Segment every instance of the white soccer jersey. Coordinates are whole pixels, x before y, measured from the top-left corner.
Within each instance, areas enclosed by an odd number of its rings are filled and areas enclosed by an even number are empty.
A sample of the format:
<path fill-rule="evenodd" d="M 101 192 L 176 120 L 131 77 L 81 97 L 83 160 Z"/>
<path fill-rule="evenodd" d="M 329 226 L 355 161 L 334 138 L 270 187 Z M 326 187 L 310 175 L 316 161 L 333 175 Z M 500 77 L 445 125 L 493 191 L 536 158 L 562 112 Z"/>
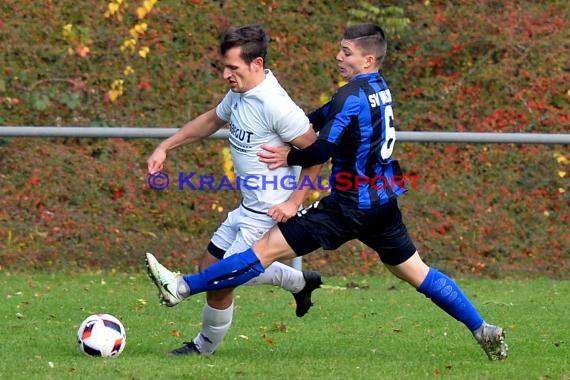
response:
<path fill-rule="evenodd" d="M 264 143 L 273 146 L 280 146 L 306 133 L 310 127 L 309 121 L 302 109 L 295 104 L 281 86 L 271 71 L 266 69 L 264 81 L 254 88 L 244 93 L 237 93 L 230 90 L 216 108 L 217 116 L 230 123 L 230 149 L 236 175 L 240 182 L 239 184 L 243 199 L 243 205 L 248 208 L 263 213 L 267 212 L 271 206 L 284 202 L 289 198 L 292 192 L 291 180 L 293 175 L 296 183 L 300 171 L 300 167 L 286 167 L 273 170 L 268 169 L 267 164 L 260 162 L 257 155 Z"/>

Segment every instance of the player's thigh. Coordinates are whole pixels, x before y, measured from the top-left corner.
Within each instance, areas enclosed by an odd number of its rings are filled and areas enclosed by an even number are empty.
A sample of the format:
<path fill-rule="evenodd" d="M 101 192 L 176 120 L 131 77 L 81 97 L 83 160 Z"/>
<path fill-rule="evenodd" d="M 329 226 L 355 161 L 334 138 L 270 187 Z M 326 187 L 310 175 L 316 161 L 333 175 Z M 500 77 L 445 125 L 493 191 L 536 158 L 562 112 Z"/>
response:
<path fill-rule="evenodd" d="M 298 257 L 309 253 L 319 248 L 330 250 L 336 249 L 346 242 L 355 238 L 357 231 L 354 224 L 348 219 L 339 205 L 328 198 L 322 200 L 303 210 L 294 217 L 283 223 L 279 223 L 278 226 L 284 238 Z"/>
<path fill-rule="evenodd" d="M 228 213 L 227 217 L 224 221 L 218 228 L 211 238 L 211 243 L 221 251 L 226 252 L 234 242 L 239 229 L 240 212 L 238 208 Z"/>
<path fill-rule="evenodd" d="M 262 238 L 264 234 L 277 223 L 269 217 L 258 215 L 252 215 L 248 211 L 241 213 L 239 223 L 237 224 L 239 228 L 231 245 L 227 250 L 224 257 L 227 257 L 244 251 L 251 247 L 254 243 Z"/>
<path fill-rule="evenodd" d="M 416 252 L 416 248 L 403 221 L 401 214 L 396 201 L 383 207 L 375 212 L 371 212 L 364 217 L 363 224 L 370 226 L 364 229 L 358 234 L 357 238 L 366 245 L 376 251 L 383 263 L 389 265 L 395 266 L 405 262 Z"/>

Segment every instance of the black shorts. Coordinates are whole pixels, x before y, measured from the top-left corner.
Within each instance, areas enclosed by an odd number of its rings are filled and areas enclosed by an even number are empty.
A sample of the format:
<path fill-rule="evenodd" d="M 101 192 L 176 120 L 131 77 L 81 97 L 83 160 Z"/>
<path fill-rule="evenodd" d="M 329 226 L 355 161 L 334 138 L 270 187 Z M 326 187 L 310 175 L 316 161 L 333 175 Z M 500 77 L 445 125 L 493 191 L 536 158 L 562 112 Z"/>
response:
<path fill-rule="evenodd" d="M 354 207 L 345 206 L 329 197 L 325 197 L 286 222 L 277 224 L 284 237 L 297 256 L 302 256 L 320 248 L 327 250 L 336 249 L 349 240 L 357 239 L 377 252 L 382 262 L 389 265 L 397 265 L 403 263 L 416 252 L 416 248 L 408 234 L 407 229 L 403 222 L 396 198 L 385 204 L 369 209 L 358 209 Z"/>

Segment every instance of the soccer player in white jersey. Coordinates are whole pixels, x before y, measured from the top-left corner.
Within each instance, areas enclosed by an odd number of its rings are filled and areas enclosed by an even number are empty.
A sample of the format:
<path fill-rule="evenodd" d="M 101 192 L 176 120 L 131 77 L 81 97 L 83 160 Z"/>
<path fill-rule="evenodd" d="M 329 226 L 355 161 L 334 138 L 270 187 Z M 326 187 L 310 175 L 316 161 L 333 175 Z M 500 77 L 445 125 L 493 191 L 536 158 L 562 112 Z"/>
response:
<path fill-rule="evenodd" d="M 181 146 L 206 138 L 227 124 L 230 128 L 230 146 L 234 169 L 238 179 L 246 181 L 240 184 L 242 199 L 240 206 L 228 214 L 227 218 L 214 234 L 201 260 L 201 269 L 205 268 L 219 260 L 248 248 L 276 223 L 286 221 L 297 213 L 311 186 L 300 186 L 296 189 L 281 180 L 285 178 L 295 178 L 298 185 L 299 168 L 283 167 L 277 171 L 268 169 L 266 164 L 259 162 L 257 155 L 263 144 L 280 145 L 287 143 L 299 148 L 307 147 L 316 140 L 316 135 L 302 109 L 293 102 L 271 72 L 265 66 L 268 39 L 263 29 L 257 25 L 227 29 L 221 40 L 220 49 L 224 64 L 223 77 L 228 82 L 230 89 L 218 106 L 202 114 L 185 125 L 173 135 L 159 144 L 147 161 L 149 174 L 161 171 L 168 151 Z M 172 356 L 201 354 L 208 355 L 214 352 L 230 328 L 233 314 L 233 289 L 207 292 L 206 303 L 203 310 L 201 331 L 193 340 L 167 353 Z M 252 280 L 249 284 L 265 284 L 276 285 L 293 293 L 297 305 L 296 314 L 301 318 L 312 305 L 311 292 L 322 285 L 319 272 L 303 272 L 278 262 L 266 269 L 264 274 Z M 300 174 L 315 179 L 320 169 L 316 167 L 304 169 Z"/>

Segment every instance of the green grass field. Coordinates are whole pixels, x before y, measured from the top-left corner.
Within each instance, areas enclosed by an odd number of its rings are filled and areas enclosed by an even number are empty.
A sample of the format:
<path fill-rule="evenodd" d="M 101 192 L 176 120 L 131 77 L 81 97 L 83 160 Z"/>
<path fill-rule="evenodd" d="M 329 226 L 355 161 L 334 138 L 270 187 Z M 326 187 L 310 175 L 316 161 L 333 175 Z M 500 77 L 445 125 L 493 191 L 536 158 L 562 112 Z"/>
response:
<path fill-rule="evenodd" d="M 490 362 L 465 328 L 407 285 L 390 276 L 351 278 L 325 278 L 325 288 L 314 293 L 315 306 L 305 318 L 295 318 L 293 298 L 283 290 L 267 287 L 243 287 L 237 290 L 236 311 L 232 328 L 224 343 L 213 357 L 172 358 L 164 356 L 167 351 L 194 337 L 198 330 L 203 297 L 197 296 L 174 308 L 165 308 L 158 304 L 155 288 L 145 274 L 25 275 L 2 272 L 0 279 L 3 300 L 0 306 L 2 344 L 0 366 L 0 379 L 308 379 L 568 379 L 570 375 L 570 282 L 541 279 L 524 281 L 474 280 L 458 280 L 489 322 L 502 324 L 507 330 L 510 356 L 506 362 Z M 121 356 L 112 359 L 92 358 L 83 355 L 75 343 L 76 330 L 85 316 L 96 312 L 108 312 L 120 318 L 127 329 L 127 345 Z"/>

